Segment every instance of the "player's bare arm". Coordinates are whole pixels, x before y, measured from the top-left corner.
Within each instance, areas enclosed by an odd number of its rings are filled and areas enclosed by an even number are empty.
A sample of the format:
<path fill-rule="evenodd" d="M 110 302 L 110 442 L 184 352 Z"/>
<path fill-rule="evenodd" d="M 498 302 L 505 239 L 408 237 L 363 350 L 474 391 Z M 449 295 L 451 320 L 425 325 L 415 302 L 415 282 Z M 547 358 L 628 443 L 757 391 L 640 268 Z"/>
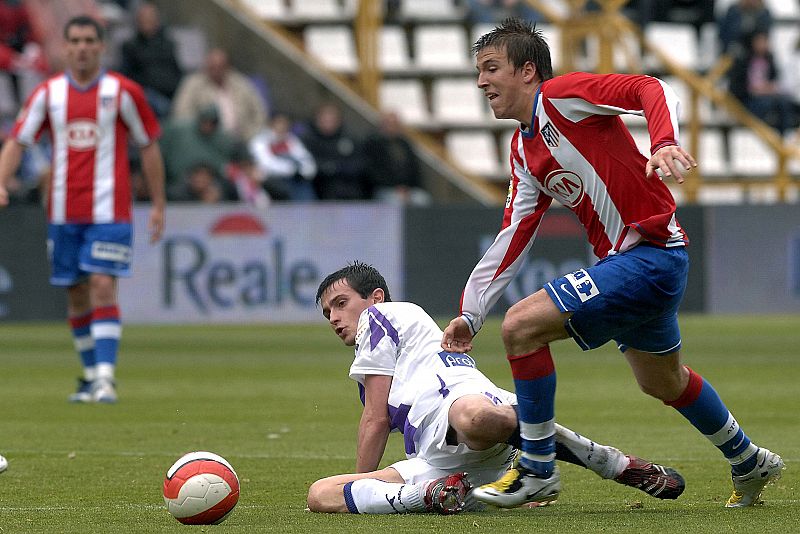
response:
<path fill-rule="evenodd" d="M 356 473 L 362 473 L 376 470 L 384 453 L 390 430 L 390 423 L 387 410 L 389 393 L 393 377 L 384 375 L 367 375 L 364 380 L 365 396 L 365 404 L 358 430 L 358 440 L 356 458 Z"/>
<path fill-rule="evenodd" d="M 147 184 L 152 206 L 148 223 L 148 230 L 150 234 L 150 242 L 154 243 L 161 239 L 164 230 L 165 210 L 166 199 L 165 194 L 163 161 L 158 143 L 154 142 L 141 149 L 141 153 L 142 167 Z"/>
<path fill-rule="evenodd" d="M 464 318 L 460 316 L 453 319 L 444 330 L 441 347 L 448 352 L 465 353 L 472 351 L 472 342 L 473 336 Z"/>
<path fill-rule="evenodd" d="M 667 145 L 659 149 L 651 157 L 646 166 L 646 176 L 651 178 L 658 168 L 665 177 L 672 176 L 677 183 L 682 184 L 685 180 L 683 169 L 690 170 L 698 165 L 694 157 L 681 147 L 676 145 Z"/>
<path fill-rule="evenodd" d="M 0 151 L 0 207 L 4 207 L 8 205 L 9 201 L 9 196 L 7 188 L 7 184 L 12 176 L 16 171 L 20 164 L 24 148 L 16 139 L 8 138 L 3 144 L 2 151 Z"/>

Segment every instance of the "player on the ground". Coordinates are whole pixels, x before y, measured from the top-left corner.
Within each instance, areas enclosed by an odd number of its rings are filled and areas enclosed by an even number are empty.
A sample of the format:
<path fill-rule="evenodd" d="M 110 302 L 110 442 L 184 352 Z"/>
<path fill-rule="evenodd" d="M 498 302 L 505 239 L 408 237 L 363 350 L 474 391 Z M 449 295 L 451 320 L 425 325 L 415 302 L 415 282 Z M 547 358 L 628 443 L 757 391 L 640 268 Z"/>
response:
<path fill-rule="evenodd" d="M 548 44 L 529 22 L 509 18 L 475 43 L 478 83 L 496 117 L 514 119 L 521 123 L 511 142 L 511 179 L 502 230 L 474 269 L 464 289 L 460 315 L 446 327 L 440 347 L 458 353 L 468 351 L 487 314 L 516 273 L 533 241 L 542 217 L 554 199 L 573 211 L 585 227 L 599 263 L 556 279 L 507 310 L 501 331 L 514 379 L 523 439 L 520 465 L 495 483 L 476 489 L 476 497 L 499 506 L 514 506 L 542 495 L 556 496 L 560 490 L 559 472 L 555 464 L 554 405 L 556 375 L 548 344 L 571 336 L 585 351 L 615 340 L 625 356 L 641 389 L 676 409 L 717 447 L 731 464 L 734 490 L 726 506 L 739 507 L 756 504 L 765 485 L 778 478 L 784 466 L 780 456 L 751 442 L 708 382 L 681 362 L 677 312 L 685 287 L 688 269 L 687 238 L 675 216 L 676 206 L 668 189 L 654 174 L 655 168 L 683 182 L 679 167 L 695 167 L 696 161 L 678 143 L 677 96 L 667 84 L 651 76 L 575 73 L 553 77 Z M 619 115 L 627 112 L 646 117 L 651 140 L 651 159 L 642 156 Z"/>
<path fill-rule="evenodd" d="M 76 392 L 69 397 L 72 402 L 116 403 L 115 369 L 121 330 L 117 296 L 117 277 L 130 275 L 132 235 L 132 206 L 128 156 L 128 138 L 132 139 L 140 149 L 143 170 L 148 183 L 152 206 L 148 223 L 152 241 L 160 239 L 163 230 L 165 205 L 163 163 L 156 139 L 160 133 L 159 125 L 145 98 L 142 88 L 127 78 L 101 69 L 101 58 L 105 48 L 103 28 L 91 17 L 79 16 L 68 21 L 64 28 L 66 71 L 43 82 L 30 95 L 0 153 L 0 208 L 8 203 L 6 184 L 19 165 L 24 148 L 34 144 L 43 131 L 50 130 L 53 147 L 52 175 L 48 189 L 48 251 L 52 264 L 51 284 L 67 288 L 67 311 L 75 345 L 83 364 L 83 374 Z"/>
<path fill-rule="evenodd" d="M 309 488 L 308 507 L 317 512 L 386 513 L 434 511 L 445 514 L 461 510 L 470 485 L 492 481 L 509 469 L 515 454 L 511 444 L 520 444 L 514 395 L 497 387 L 477 369 L 474 359 L 467 355 L 447 352 L 438 347 L 443 332 L 422 308 L 409 302 L 392 302 L 385 279 L 375 268 L 357 261 L 324 278 L 315 297 L 334 331 L 347 346 L 355 346 L 355 358 L 350 369 L 350 377 L 357 381 L 364 408 L 358 434 L 356 473 L 338 475 L 319 480 Z M 684 489 L 683 479 L 675 470 L 624 454 L 615 448 L 598 444 L 557 424 L 557 458 L 588 468 L 602 477 L 637 488 L 661 499 L 676 499 Z M 378 471 L 390 431 L 397 430 L 403 434 L 407 459 Z M 552 500 L 542 495 L 542 504 Z"/>

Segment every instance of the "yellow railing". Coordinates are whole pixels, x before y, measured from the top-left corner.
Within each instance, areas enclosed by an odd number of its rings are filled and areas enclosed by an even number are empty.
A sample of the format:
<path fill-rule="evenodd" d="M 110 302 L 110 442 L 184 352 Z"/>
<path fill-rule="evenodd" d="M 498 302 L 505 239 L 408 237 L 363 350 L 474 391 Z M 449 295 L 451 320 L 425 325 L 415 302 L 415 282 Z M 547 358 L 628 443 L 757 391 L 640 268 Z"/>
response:
<path fill-rule="evenodd" d="M 644 39 L 641 29 L 619 12 L 628 0 L 597 0 L 601 7 L 601 11 L 587 12 L 585 8 L 586 0 L 569 0 L 569 13 L 565 16 L 553 9 L 551 4 L 544 0 L 526 0 L 560 29 L 562 37 L 561 48 L 564 71 L 574 70 L 575 58 L 579 56 L 581 40 L 593 35 L 599 42 L 597 72 L 610 72 L 614 71 L 613 56 L 614 47 L 625 46 L 625 40 L 631 37 L 644 45 L 643 53 L 648 53 L 657 58 L 666 71 L 684 81 L 690 90 L 688 129 L 688 150 L 699 158 L 699 139 L 702 128 L 699 102 L 701 98 L 706 98 L 719 108 L 723 109 L 738 123 L 752 130 L 775 154 L 778 167 L 774 181 L 781 199 L 786 201 L 788 188 L 792 181 L 788 168 L 789 160 L 800 157 L 800 150 L 788 142 L 784 141 L 776 131 L 750 112 L 735 98 L 726 91 L 719 88 L 719 79 L 730 69 L 731 59 L 724 55 L 704 74 L 697 73 L 682 66 L 670 58 L 661 47 Z M 696 172 L 690 173 L 684 186 L 687 201 L 692 202 L 696 200 L 698 190 L 703 180 L 701 164 Z M 635 72 L 642 67 L 633 60 L 629 63 Z M 753 182 L 746 179 L 735 180 L 737 184 Z"/>

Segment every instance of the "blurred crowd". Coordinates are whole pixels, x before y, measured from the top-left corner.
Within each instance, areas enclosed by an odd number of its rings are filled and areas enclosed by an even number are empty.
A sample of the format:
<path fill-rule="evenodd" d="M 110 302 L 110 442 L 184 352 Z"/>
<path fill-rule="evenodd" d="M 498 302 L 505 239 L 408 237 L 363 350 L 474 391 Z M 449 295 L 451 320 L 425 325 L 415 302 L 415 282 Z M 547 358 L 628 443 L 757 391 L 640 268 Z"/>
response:
<path fill-rule="evenodd" d="M 128 34 L 109 55 L 108 69 L 119 71 L 141 84 L 162 125 L 161 147 L 165 162 L 168 200 L 198 202 L 240 201 L 264 208 L 272 201 L 296 202 L 379 199 L 402 204 L 425 205 L 431 203 L 431 196 L 420 181 L 420 168 L 402 124 L 395 113 L 383 113 L 379 126 L 362 139 L 348 128 L 341 107 L 332 101 L 323 103 L 308 117 L 291 117 L 272 105 L 269 83 L 256 73 L 242 72 L 231 65 L 227 50 L 211 46 L 193 67 L 181 61 L 169 28 L 155 5 L 145 1 L 108 1 L 116 10 L 115 24 L 127 26 Z M 797 128 L 800 105 L 800 43 L 796 43 L 790 65 L 778 65 L 769 46 L 773 18 L 763 0 L 734 0 L 718 22 L 720 49 L 734 59 L 727 77 L 730 91 L 750 110 L 784 134 Z M 32 28 L 23 0 L 0 0 L 0 118 L 5 135 L 28 92 L 55 69 L 47 64 L 42 39 Z M 714 19 L 714 0 L 632 0 L 625 6 L 625 14 L 643 26 L 657 20 L 689 22 L 698 28 Z M 17 201 L 39 202 L 43 180 L 49 172 L 49 147 L 46 139 L 27 151 L 11 191 Z M 512 14 L 539 21 L 545 20 L 522 0 L 463 0 L 468 24 L 494 22 Z M 135 159 L 133 163 L 135 198 L 146 201 L 147 193 Z M 385 0 L 387 18 L 397 15 L 399 0 Z"/>

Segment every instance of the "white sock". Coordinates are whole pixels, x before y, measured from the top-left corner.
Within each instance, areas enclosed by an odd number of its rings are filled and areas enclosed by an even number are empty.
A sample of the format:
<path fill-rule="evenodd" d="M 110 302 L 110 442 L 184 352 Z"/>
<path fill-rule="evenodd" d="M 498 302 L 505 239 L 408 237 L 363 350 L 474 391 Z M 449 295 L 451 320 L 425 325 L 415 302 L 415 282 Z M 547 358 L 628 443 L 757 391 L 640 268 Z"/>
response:
<path fill-rule="evenodd" d="M 96 364 L 96 378 L 99 379 L 110 380 L 114 380 L 115 365 L 110 363 L 101 362 Z"/>
<path fill-rule="evenodd" d="M 87 382 L 93 382 L 97 377 L 97 371 L 96 366 L 89 366 L 83 368 L 83 372 L 84 378 Z"/>
<path fill-rule="evenodd" d="M 345 496 L 349 491 L 358 513 L 367 514 L 386 514 L 416 512 L 425 512 L 424 495 L 425 488 L 428 482 L 423 482 L 416 484 L 406 484 L 385 482 L 377 479 L 359 479 L 345 486 Z"/>
<path fill-rule="evenodd" d="M 556 441 L 565 447 L 591 470 L 604 479 L 613 479 L 619 476 L 629 464 L 628 458 L 616 448 L 596 443 L 577 433 L 556 423 Z"/>

